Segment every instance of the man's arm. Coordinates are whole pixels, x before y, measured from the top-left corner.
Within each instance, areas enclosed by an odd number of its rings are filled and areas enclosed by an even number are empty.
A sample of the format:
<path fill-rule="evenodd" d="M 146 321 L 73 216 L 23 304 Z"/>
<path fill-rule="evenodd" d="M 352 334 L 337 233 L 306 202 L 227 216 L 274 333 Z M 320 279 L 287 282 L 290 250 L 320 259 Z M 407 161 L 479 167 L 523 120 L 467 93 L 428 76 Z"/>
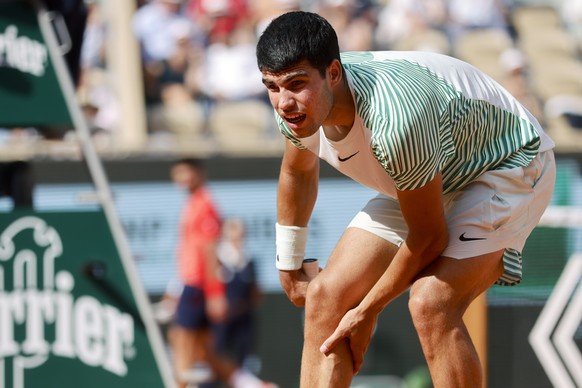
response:
<path fill-rule="evenodd" d="M 409 229 L 408 236 L 398 251 L 388 269 L 364 299 L 361 305 L 362 309 L 376 314 L 383 310 L 387 304 L 409 287 L 416 276 L 442 253 L 448 244 L 448 230 L 444 214 L 442 187 L 442 177 L 440 172 L 433 180 L 423 187 L 415 190 L 405 191 L 399 191 L 398 196 L 402 213 Z"/>
<path fill-rule="evenodd" d="M 278 184 L 277 201 L 277 212 L 278 224 L 285 226 L 291 226 L 306 227 L 311 216 L 317 198 L 319 171 L 319 157 L 308 150 L 300 150 L 286 140 L 286 149 L 283 157 Z M 303 306 L 305 301 L 305 294 L 308 282 L 305 274 L 300 270 L 284 271 L 280 269 L 279 273 L 281 285 L 291 301 L 297 306 Z"/>
<path fill-rule="evenodd" d="M 409 229 L 408 237 L 397 252 L 386 271 L 358 306 L 345 315 L 335 331 L 324 343 L 321 349 L 326 355 L 341 339 L 348 338 L 354 361 L 354 373 L 360 369 L 375 323 L 379 314 L 386 306 L 390 302 L 408 288 L 416 276 L 442 253 L 448 244 L 448 231 L 444 213 L 442 195 L 442 177 L 440 172 L 431 182 L 421 188 L 414 190 L 398 192 L 401 210 Z"/>
<path fill-rule="evenodd" d="M 319 164 L 319 159 L 317 155 L 307 150 L 300 150 L 288 141 L 286 141 L 286 149 L 283 158 L 279 177 L 277 199 L 277 212 L 278 222 L 282 225 L 307 226 L 316 201 L 318 190 Z"/>
<path fill-rule="evenodd" d="M 224 321 L 227 317 L 228 313 L 228 303 L 226 297 L 225 285 L 223 281 L 219 276 L 220 265 L 217 253 L 217 245 L 215 241 L 207 241 L 204 246 L 204 250 L 206 259 L 205 272 L 205 280 L 204 290 L 206 298 L 206 311 L 211 321 L 216 323 Z"/>

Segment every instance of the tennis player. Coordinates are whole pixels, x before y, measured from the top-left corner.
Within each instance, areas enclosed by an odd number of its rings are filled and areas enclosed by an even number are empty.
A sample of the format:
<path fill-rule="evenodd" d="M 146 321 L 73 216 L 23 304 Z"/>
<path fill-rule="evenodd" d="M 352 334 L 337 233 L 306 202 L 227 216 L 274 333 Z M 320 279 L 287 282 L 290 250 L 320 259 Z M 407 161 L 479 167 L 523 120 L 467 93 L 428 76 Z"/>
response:
<path fill-rule="evenodd" d="M 362 365 L 379 313 L 395 298 L 409 288 L 409 307 L 435 387 L 480 387 L 483 378 L 478 356 L 461 317 L 471 302 L 493 284 L 514 285 L 521 281 L 521 250 L 551 199 L 555 178 L 553 144 L 532 115 L 518 101 L 492 79 L 467 63 L 441 54 L 414 52 L 345 52 L 340 57 L 336 33 L 325 19 L 312 13 L 298 11 L 284 14 L 273 20 L 261 36 L 257 48 L 258 63 L 281 131 L 287 140 L 278 185 L 276 238 L 277 250 L 276 262 L 282 287 L 294 305 L 305 306 L 305 326 L 300 387 L 347 387 Z M 378 192 L 351 221 L 330 256 L 324 269 L 310 282 L 302 269 L 309 220 L 316 200 L 320 158 L 354 180 Z"/>

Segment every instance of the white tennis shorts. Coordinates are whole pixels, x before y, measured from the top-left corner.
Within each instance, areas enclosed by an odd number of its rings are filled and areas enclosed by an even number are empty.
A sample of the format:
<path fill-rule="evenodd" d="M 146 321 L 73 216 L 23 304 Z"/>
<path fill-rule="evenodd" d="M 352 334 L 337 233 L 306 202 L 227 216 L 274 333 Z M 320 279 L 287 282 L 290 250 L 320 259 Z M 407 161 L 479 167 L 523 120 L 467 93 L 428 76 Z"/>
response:
<path fill-rule="evenodd" d="M 459 259 L 469 258 L 504 249 L 504 274 L 498 279 L 497 284 L 506 285 L 515 285 L 522 280 L 522 251 L 526 241 L 547 207 L 553 193 L 556 172 L 553 151 L 539 153 L 528 166 L 504 170 L 488 171 L 460 190 L 444 196 L 444 205 L 449 234 L 449 243 L 442 256 Z M 401 213 L 398 200 L 385 195 L 379 194 L 368 202 L 364 208 L 357 214 L 348 226 L 364 229 L 400 246 L 407 236 L 408 229 Z"/>

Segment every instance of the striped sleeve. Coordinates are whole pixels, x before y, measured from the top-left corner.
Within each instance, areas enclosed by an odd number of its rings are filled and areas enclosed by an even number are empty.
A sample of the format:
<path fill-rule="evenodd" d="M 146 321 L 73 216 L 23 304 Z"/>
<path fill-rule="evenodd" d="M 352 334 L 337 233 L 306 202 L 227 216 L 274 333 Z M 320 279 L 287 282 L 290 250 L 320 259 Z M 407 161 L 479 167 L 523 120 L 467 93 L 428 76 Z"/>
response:
<path fill-rule="evenodd" d="M 355 85 L 355 92 L 360 114 L 366 126 L 373 129 L 373 154 L 390 176 L 399 190 L 410 190 L 424 186 L 433 179 L 453 152 L 453 145 L 449 128 L 441 125 L 440 119 L 447 104 L 455 93 L 443 82 L 435 88 L 434 77 L 427 69 L 408 62 L 392 63 L 388 67 L 384 62 L 381 68 L 376 68 L 374 63 L 359 68 Z"/>

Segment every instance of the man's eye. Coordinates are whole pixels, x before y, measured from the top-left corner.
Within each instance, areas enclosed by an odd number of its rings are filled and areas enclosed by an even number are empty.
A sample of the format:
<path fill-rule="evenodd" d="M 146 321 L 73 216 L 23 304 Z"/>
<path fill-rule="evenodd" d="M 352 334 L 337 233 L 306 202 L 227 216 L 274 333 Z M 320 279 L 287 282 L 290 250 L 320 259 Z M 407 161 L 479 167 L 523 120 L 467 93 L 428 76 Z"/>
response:
<path fill-rule="evenodd" d="M 303 87 L 304 86 L 304 82 L 302 81 L 295 81 L 290 84 L 290 88 L 295 89 L 299 89 Z"/>

